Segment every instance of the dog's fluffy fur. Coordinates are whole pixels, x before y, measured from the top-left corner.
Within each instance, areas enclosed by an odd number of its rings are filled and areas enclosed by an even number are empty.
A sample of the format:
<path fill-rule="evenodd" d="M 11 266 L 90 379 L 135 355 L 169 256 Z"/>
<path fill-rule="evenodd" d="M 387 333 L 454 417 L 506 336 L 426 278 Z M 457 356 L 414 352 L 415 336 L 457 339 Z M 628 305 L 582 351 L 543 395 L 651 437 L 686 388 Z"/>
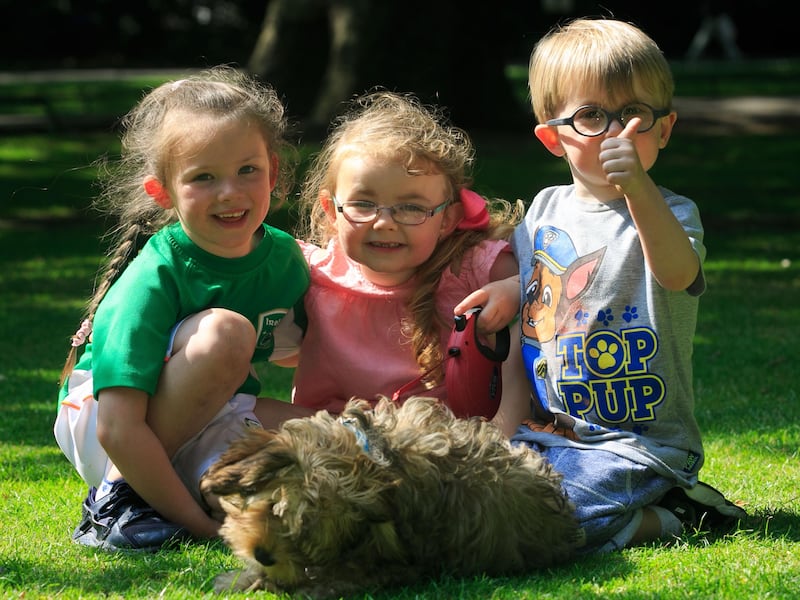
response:
<path fill-rule="evenodd" d="M 436 399 L 416 397 L 399 406 L 384 398 L 372 410 L 366 401 L 350 400 L 340 418 L 321 411 L 311 417 L 288 420 L 277 431 L 253 430 L 230 447 L 202 480 L 203 491 L 218 495 L 227 516 L 220 534 L 233 551 L 249 565 L 245 571 L 222 574 L 215 582 L 216 590 L 261 589 L 325 598 L 418 581 L 443 574 L 458 576 L 515 574 L 543 567 L 568 559 L 573 550 L 576 530 L 572 507 L 560 487 L 561 478 L 539 454 L 523 446 L 512 447 L 496 426 L 478 418 L 458 419 Z"/>

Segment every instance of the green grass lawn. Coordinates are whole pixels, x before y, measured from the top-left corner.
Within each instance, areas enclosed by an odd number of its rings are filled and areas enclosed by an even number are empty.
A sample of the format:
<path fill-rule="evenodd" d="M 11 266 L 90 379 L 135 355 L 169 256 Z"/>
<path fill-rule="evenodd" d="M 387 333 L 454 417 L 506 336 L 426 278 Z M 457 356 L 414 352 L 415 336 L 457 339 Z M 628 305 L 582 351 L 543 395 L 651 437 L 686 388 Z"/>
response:
<path fill-rule="evenodd" d="M 800 588 L 800 373 L 793 355 L 800 324 L 800 174 L 796 165 L 800 147 L 796 130 L 773 136 L 703 137 L 681 128 L 681 121 L 653 172 L 656 181 L 697 201 L 706 226 L 708 292 L 702 297 L 695 347 L 696 413 L 705 437 L 707 461 L 700 478 L 745 504 L 751 516 L 737 532 L 717 537 L 691 531 L 672 547 L 649 546 L 584 560 L 517 578 L 456 580 L 446 578 L 423 586 L 373 595 L 375 599 L 458 598 L 491 599 L 546 598 L 671 598 L 798 598 Z M 90 163 L 103 152 L 117 152 L 116 140 L 108 133 L 59 133 L 0 136 L 0 513 L 0 598 L 212 598 L 211 582 L 217 573 L 239 565 L 220 542 L 193 544 L 151 555 L 106 554 L 76 546 L 68 537 L 78 521 L 85 488 L 56 445 L 51 431 L 56 410 L 56 381 L 104 250 L 99 238 L 104 226 L 87 208 L 95 173 Z M 475 140 L 479 156 L 475 188 L 488 195 L 528 199 L 542 186 L 567 181 L 567 168 L 522 131 L 521 137 L 482 135 Z M 102 105 L 129 108 L 148 82 L 137 81 L 111 94 Z M 288 399 L 291 372 L 274 366 L 266 393 Z M 276 224 L 287 228 L 291 214 L 285 210 L 273 217 Z M 760 81 L 753 73 L 737 72 L 734 81 Z M 65 105 L 89 101 L 86 88 L 82 98 L 60 97 Z M 727 88 L 723 76 L 715 71 L 717 88 Z"/>

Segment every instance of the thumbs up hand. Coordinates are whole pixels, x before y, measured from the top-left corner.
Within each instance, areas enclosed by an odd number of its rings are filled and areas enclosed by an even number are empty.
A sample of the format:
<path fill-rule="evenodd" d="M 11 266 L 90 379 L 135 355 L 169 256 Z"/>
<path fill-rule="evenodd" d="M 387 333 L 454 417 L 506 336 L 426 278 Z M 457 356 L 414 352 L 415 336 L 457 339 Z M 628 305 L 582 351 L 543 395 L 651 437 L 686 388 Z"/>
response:
<path fill-rule="evenodd" d="M 641 122 L 640 117 L 634 117 L 628 121 L 623 130 L 615 137 L 608 137 L 601 142 L 599 158 L 602 167 L 606 175 L 607 181 L 612 184 L 622 193 L 626 195 L 640 187 L 648 177 L 646 172 L 641 163 L 633 141 Z"/>

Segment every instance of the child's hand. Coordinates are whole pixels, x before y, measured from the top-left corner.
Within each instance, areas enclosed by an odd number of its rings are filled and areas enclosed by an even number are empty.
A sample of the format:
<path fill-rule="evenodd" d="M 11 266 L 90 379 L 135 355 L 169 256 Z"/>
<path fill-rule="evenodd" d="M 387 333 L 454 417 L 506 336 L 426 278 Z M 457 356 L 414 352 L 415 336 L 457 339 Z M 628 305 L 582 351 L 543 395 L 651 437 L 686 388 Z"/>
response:
<path fill-rule="evenodd" d="M 482 307 L 480 317 L 476 324 L 479 333 L 485 335 L 496 332 L 509 324 L 517 315 L 519 310 L 520 290 L 519 274 L 508 278 L 490 282 L 481 288 L 471 293 L 454 308 L 454 316 L 462 315 L 471 308 Z"/>
<path fill-rule="evenodd" d="M 600 147 L 599 160 L 609 183 L 613 184 L 621 193 L 628 195 L 635 192 L 641 187 L 648 176 L 641 163 L 633 141 L 642 120 L 635 116 L 627 124 L 621 133 L 616 137 L 610 137 L 603 140 Z"/>

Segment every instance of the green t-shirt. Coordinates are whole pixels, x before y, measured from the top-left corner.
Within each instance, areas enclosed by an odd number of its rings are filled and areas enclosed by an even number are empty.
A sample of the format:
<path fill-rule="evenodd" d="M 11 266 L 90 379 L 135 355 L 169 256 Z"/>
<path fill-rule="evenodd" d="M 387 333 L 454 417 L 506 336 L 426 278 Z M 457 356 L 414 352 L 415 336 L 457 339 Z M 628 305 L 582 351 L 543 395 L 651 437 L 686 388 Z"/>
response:
<path fill-rule="evenodd" d="M 104 388 L 118 386 L 136 388 L 153 395 L 160 376 L 173 327 L 186 317 L 209 308 L 225 308 L 246 316 L 257 330 L 257 343 L 252 362 L 267 361 L 276 350 L 286 355 L 285 340 L 276 338 L 276 326 L 287 316 L 302 330 L 305 326 L 303 296 L 309 284 L 309 272 L 305 259 L 292 236 L 265 224 L 262 242 L 249 255 L 238 258 L 223 258 L 204 251 L 189 240 L 179 222 L 164 228 L 150 238 L 140 253 L 127 267 L 102 300 L 94 318 L 92 338 L 75 368 L 92 370 L 95 397 Z M 251 374 L 238 392 L 258 394 L 261 384 Z M 66 395 L 64 386 L 59 399 Z"/>

